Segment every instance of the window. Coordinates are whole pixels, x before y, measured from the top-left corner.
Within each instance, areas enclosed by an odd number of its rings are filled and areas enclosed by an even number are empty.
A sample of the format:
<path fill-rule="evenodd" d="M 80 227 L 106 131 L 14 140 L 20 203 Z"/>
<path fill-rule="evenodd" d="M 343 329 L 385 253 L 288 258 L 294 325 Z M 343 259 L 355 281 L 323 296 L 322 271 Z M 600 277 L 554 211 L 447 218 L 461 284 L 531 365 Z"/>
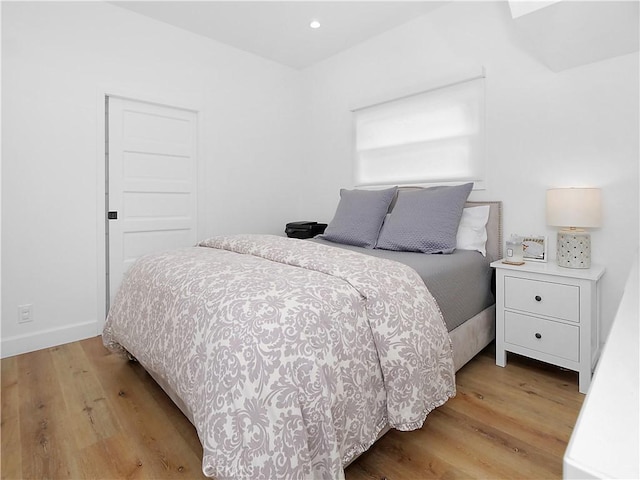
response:
<path fill-rule="evenodd" d="M 470 181 L 480 184 L 484 181 L 485 159 L 484 92 L 484 77 L 477 77 L 442 87 L 363 108 L 354 111 L 356 140 L 355 183 L 361 186 L 367 185 L 455 183 Z"/>

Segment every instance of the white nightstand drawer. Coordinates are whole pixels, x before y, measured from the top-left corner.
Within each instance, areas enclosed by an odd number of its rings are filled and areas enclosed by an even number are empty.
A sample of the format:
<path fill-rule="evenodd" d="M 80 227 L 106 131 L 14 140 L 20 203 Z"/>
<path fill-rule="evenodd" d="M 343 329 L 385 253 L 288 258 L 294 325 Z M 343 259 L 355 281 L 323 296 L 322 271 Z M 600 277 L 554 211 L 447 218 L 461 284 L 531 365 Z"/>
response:
<path fill-rule="evenodd" d="M 579 372 L 579 392 L 586 393 L 591 382 L 592 370 L 599 355 L 599 281 L 605 271 L 604 267 L 592 264 L 591 269 L 575 269 L 560 267 L 554 262 L 543 263 L 529 262 L 519 266 L 506 264 L 501 260 L 495 260 L 491 265 L 496 271 L 496 364 L 504 368 L 507 363 L 507 352 L 514 352 Z"/>
<path fill-rule="evenodd" d="M 511 312 L 505 312 L 505 342 L 521 346 L 533 350 L 574 361 L 579 361 L 579 327 Z"/>
<path fill-rule="evenodd" d="M 504 307 L 508 309 L 515 309 L 538 315 L 543 315 L 576 322 L 580 322 L 579 301 L 579 287 L 570 285 L 505 276 L 504 293 Z"/>

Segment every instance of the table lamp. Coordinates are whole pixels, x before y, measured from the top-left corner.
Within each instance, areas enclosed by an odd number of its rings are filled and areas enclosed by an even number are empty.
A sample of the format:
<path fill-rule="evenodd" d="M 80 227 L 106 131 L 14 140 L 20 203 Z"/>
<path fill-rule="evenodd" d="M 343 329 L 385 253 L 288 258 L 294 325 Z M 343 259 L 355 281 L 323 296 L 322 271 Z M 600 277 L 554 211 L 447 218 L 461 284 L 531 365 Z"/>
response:
<path fill-rule="evenodd" d="M 590 234 L 582 228 L 600 227 L 601 223 L 601 190 L 597 188 L 554 188 L 547 190 L 546 203 L 546 216 L 548 225 L 563 227 L 558 231 L 557 242 L 557 262 L 558 266 L 570 268 L 591 268 L 591 255 Z"/>

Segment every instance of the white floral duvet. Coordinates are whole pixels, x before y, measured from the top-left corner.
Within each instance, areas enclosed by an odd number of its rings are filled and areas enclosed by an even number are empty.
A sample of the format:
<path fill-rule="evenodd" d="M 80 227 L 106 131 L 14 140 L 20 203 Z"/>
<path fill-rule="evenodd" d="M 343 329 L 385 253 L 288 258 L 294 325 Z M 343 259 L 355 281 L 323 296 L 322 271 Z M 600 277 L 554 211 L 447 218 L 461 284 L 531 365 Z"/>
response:
<path fill-rule="evenodd" d="M 456 393 L 450 341 L 437 304 L 418 275 L 411 268 L 395 262 L 301 240 L 272 236 L 240 235 L 211 238 L 192 248 L 142 257 L 130 270 L 112 305 L 103 334 L 104 344 L 112 350 L 129 352 L 170 386 L 190 412 L 203 446 L 203 472 L 218 479 L 344 478 L 343 465 L 370 446 L 386 425 L 402 430 L 420 429 L 428 413 Z"/>

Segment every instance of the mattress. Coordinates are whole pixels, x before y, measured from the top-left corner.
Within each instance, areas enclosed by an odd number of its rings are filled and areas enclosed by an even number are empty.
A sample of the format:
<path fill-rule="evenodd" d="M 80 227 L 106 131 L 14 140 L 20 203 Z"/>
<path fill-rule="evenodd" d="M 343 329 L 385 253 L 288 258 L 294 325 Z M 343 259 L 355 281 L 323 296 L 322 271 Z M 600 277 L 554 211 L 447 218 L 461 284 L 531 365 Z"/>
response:
<path fill-rule="evenodd" d="M 327 245 L 346 249 L 392 260 L 408 265 L 418 273 L 435 299 L 443 315 L 448 330 L 451 331 L 483 310 L 495 303 L 491 280 L 493 273 L 488 260 L 477 251 L 463 250 L 457 250 L 451 254 L 444 255 L 371 249 L 335 243 L 315 237 L 311 241 Z"/>

